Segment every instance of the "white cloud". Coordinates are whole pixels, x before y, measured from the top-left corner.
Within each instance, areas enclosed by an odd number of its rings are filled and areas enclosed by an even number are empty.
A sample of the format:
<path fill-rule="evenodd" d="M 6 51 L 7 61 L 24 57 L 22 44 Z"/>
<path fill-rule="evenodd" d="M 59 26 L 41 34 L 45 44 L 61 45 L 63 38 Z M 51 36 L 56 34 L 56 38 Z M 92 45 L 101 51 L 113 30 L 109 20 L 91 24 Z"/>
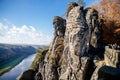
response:
<path fill-rule="evenodd" d="M 38 31 L 32 26 L 22 25 L 24 26 L 18 27 L 13 24 L 9 27 L 1 23 L 0 24 L 0 43 L 4 43 L 15 44 L 39 44 L 44 45 L 42 44 L 47 45 L 51 42 L 51 37 L 42 33 Z"/>
<path fill-rule="evenodd" d="M 0 24 L 0 30 L 5 30 L 9 27 L 7 26 L 6 26 L 1 23 Z"/>

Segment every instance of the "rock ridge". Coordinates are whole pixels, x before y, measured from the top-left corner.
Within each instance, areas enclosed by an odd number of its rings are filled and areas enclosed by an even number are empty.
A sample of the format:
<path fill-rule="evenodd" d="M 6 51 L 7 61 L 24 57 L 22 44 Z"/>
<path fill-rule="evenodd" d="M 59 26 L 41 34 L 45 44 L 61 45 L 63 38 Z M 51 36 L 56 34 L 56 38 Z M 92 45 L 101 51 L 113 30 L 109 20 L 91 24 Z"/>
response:
<path fill-rule="evenodd" d="M 120 50 L 118 45 L 114 45 L 114 49 L 113 47 L 112 49 L 110 45 L 108 48 L 108 44 L 104 44 L 101 36 L 102 34 L 101 24 L 99 21 L 98 12 L 94 9 L 89 7 L 89 8 L 84 9 L 83 6 L 79 6 L 78 4 L 74 2 L 70 2 L 67 7 L 66 12 L 66 19 L 64 19 L 58 16 L 55 16 L 53 20 L 54 33 L 54 37 L 52 42 L 49 47 L 49 49 L 45 54 L 43 59 L 42 57 L 42 61 L 38 63 L 39 68 L 38 69 L 35 73 L 34 78 L 34 80 L 102 80 L 110 80 L 109 76 L 110 76 L 112 80 L 115 76 L 117 77 L 116 80 L 119 80 L 120 72 L 113 72 L 119 70 L 120 66 L 119 59 L 120 58 L 119 53 L 120 55 Z M 23 79 L 19 79 L 17 80 L 21 80 Z M 105 76 L 101 75 L 104 74 Z M 112 70 L 112 72 L 109 71 Z"/>

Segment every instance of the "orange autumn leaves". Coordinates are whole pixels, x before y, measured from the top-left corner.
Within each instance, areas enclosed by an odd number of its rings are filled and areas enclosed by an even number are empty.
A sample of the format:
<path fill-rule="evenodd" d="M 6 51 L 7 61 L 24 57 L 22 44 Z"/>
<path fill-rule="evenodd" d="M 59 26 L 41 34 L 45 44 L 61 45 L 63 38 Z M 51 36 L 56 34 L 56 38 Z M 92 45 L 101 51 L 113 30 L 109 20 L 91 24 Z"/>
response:
<path fill-rule="evenodd" d="M 112 44 L 116 43 L 120 45 L 120 0 L 100 0 L 100 1 L 93 4 L 92 7 L 96 9 L 97 11 L 98 9 L 100 19 L 103 19 L 104 22 L 102 26 L 103 32 L 103 36 L 102 34 L 104 41 L 106 41 L 108 43 L 112 43 Z"/>

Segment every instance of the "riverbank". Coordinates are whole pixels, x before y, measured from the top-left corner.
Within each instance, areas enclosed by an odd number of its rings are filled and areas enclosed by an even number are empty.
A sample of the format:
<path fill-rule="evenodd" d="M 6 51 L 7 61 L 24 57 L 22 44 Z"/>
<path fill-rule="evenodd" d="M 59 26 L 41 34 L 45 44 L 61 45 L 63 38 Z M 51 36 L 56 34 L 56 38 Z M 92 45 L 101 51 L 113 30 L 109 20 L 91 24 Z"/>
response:
<path fill-rule="evenodd" d="M 24 56 L 20 56 L 15 59 L 11 61 L 8 61 L 10 62 L 4 65 L 0 66 L 0 76 L 9 71 L 22 61 L 22 60 L 26 58 L 28 56 L 22 55 Z"/>
<path fill-rule="evenodd" d="M 30 66 L 36 54 L 32 54 L 28 56 L 22 60 L 22 61 L 9 71 L 0 76 L 0 80 L 16 80 L 16 79 L 22 72 L 27 70 Z"/>

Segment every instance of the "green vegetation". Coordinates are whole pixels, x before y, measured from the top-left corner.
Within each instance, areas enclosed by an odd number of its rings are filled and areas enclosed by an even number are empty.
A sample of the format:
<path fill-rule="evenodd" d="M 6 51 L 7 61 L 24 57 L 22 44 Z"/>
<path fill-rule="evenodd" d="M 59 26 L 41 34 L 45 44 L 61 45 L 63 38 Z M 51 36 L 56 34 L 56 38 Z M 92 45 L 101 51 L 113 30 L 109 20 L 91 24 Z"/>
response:
<path fill-rule="evenodd" d="M 33 62 L 32 63 L 30 67 L 30 69 L 36 70 L 39 64 L 39 63 L 43 62 L 43 61 L 48 50 L 48 47 L 43 48 L 45 49 L 37 48 L 36 51 L 37 52 Z"/>
<path fill-rule="evenodd" d="M 27 56 L 23 55 L 25 56 L 20 56 L 14 59 L 15 60 L 12 59 L 8 61 L 9 62 L 5 64 L 0 66 L 0 75 L 1 75 L 6 72 L 8 71 L 15 66 L 25 58 Z"/>

